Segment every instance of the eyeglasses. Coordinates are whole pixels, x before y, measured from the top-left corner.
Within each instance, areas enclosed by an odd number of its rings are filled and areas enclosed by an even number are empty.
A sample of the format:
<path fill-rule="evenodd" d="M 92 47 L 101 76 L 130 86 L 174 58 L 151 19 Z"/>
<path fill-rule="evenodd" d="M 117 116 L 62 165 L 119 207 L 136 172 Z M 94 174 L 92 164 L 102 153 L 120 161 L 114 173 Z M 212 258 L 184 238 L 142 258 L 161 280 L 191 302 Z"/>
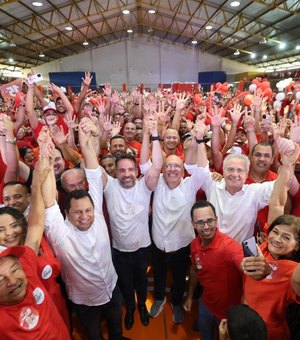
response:
<path fill-rule="evenodd" d="M 215 218 L 208 218 L 207 220 L 203 220 L 193 221 L 197 226 L 203 228 L 205 225 L 206 224 L 210 227 L 214 226 L 217 219 Z"/>
<path fill-rule="evenodd" d="M 169 170 L 174 168 L 175 169 L 181 169 L 182 167 L 182 165 L 178 164 L 168 163 L 170 164 L 165 164 L 164 167 Z"/>
<path fill-rule="evenodd" d="M 226 170 L 227 172 L 232 174 L 233 173 L 237 172 L 239 174 L 243 174 L 247 171 L 244 169 L 239 168 L 227 167 Z"/>

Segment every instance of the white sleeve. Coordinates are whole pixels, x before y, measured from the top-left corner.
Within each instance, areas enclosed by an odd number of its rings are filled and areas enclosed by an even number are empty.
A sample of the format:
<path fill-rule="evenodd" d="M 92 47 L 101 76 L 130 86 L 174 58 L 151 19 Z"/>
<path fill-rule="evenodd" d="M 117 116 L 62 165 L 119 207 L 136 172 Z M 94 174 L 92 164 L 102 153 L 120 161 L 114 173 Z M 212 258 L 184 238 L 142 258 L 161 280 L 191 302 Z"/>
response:
<path fill-rule="evenodd" d="M 102 172 L 99 166 L 97 169 L 85 169 L 85 171 L 87 179 L 89 186 L 89 193 L 91 196 L 94 203 L 95 208 L 95 212 L 100 214 L 103 215 L 102 205 L 103 203 L 103 191 Z"/>
<path fill-rule="evenodd" d="M 64 218 L 56 201 L 54 205 L 50 207 L 45 209 L 45 213 L 46 217 L 45 222 L 45 232 L 47 239 L 49 239 L 53 245 L 56 245 L 63 241 L 65 237 L 69 232 L 69 228 L 68 227 L 65 223 Z"/>

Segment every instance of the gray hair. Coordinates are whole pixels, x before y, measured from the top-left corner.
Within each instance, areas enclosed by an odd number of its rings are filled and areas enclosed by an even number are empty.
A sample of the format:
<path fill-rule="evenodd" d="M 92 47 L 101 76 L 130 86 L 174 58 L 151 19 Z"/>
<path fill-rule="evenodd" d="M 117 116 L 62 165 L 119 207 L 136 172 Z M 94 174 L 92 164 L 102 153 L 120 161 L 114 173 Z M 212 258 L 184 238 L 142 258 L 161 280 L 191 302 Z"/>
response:
<path fill-rule="evenodd" d="M 80 173 L 82 176 L 84 181 L 85 179 L 85 174 L 84 170 L 83 170 L 79 168 L 73 168 L 71 169 L 65 170 L 62 174 L 60 179 L 61 183 L 62 186 L 65 191 L 66 187 L 66 183 L 65 176 L 68 174 L 75 175 Z"/>
<path fill-rule="evenodd" d="M 232 160 L 233 159 L 238 159 L 243 160 L 245 165 L 246 171 L 247 175 L 248 174 L 250 166 L 250 162 L 247 156 L 242 154 L 230 154 L 226 156 L 223 162 L 223 169 L 226 169 L 228 161 Z"/>

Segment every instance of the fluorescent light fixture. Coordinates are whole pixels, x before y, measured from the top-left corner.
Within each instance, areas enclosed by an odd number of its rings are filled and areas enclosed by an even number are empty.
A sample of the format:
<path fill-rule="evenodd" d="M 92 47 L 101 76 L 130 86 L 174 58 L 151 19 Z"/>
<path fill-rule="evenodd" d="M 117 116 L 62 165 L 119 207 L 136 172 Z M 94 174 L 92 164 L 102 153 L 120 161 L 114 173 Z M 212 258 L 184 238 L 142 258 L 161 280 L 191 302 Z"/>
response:
<path fill-rule="evenodd" d="M 264 38 L 258 43 L 261 44 L 267 44 L 267 40 L 268 39 Z"/>
<path fill-rule="evenodd" d="M 234 55 L 240 55 L 240 51 L 237 49 L 234 53 Z"/>
<path fill-rule="evenodd" d="M 199 42 L 195 39 L 194 39 L 190 42 L 194 45 L 195 45 Z"/>
<path fill-rule="evenodd" d="M 300 45 L 297 45 L 296 48 L 296 50 L 300 50 Z"/>
<path fill-rule="evenodd" d="M 265 60 L 269 57 L 267 55 L 263 55 L 262 59 L 263 58 Z"/>
<path fill-rule="evenodd" d="M 45 56 L 43 52 L 40 52 L 39 56 L 40 58 L 44 58 Z"/>
<path fill-rule="evenodd" d="M 69 25 L 64 28 L 68 31 L 72 31 L 73 30 L 72 26 L 69 26 Z"/>
<path fill-rule="evenodd" d="M 12 58 L 10 58 L 7 60 L 11 63 L 15 62 L 14 61 L 14 59 Z"/>
<path fill-rule="evenodd" d="M 32 5 L 36 7 L 40 7 L 44 5 L 43 4 L 42 2 L 35 1 L 37 2 L 32 2 Z"/>
<path fill-rule="evenodd" d="M 255 53 L 251 53 L 250 57 L 251 59 L 255 59 L 256 58 L 256 54 Z"/>
<path fill-rule="evenodd" d="M 208 25 L 204 28 L 207 30 L 211 30 L 213 27 L 210 25 Z"/>
<path fill-rule="evenodd" d="M 281 42 L 279 46 L 280 49 L 284 49 L 286 47 L 286 43 L 282 42 Z"/>
<path fill-rule="evenodd" d="M 130 11 L 127 9 L 125 9 L 121 12 L 126 15 L 130 14 Z"/>
<path fill-rule="evenodd" d="M 148 13 L 153 14 L 157 13 L 156 12 L 154 9 L 150 9 L 149 8 Z"/>
<path fill-rule="evenodd" d="M 133 30 L 131 29 L 127 29 L 127 33 L 133 33 Z"/>
<path fill-rule="evenodd" d="M 16 47 L 16 45 L 12 39 L 9 44 L 10 47 Z"/>
<path fill-rule="evenodd" d="M 234 7 L 238 7 L 240 4 L 240 2 L 238 1 L 232 1 L 230 4 L 230 6 Z"/>
<path fill-rule="evenodd" d="M 82 44 L 85 46 L 89 45 L 89 43 L 86 39 Z"/>

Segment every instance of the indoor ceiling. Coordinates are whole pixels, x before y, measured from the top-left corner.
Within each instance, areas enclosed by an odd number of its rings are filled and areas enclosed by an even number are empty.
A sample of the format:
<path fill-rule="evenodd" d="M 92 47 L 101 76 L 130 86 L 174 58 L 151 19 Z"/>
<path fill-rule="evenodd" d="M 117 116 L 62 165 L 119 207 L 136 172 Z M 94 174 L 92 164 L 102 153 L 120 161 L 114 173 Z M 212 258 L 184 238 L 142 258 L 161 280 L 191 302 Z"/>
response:
<path fill-rule="evenodd" d="M 197 48 L 205 52 L 259 67 L 276 69 L 285 65 L 296 66 L 300 61 L 300 0 L 253 0 L 239 0 L 240 4 L 236 7 L 232 7 L 233 0 L 202 0 L 198 1 L 188 0 L 146 0 L 142 1 L 122 0 L 40 0 L 41 6 L 34 6 L 32 1 L 0 0 L 0 63 L 2 67 L 28 68 L 85 51 L 142 35 L 190 48 Z M 122 13 L 126 9 L 130 14 Z M 127 33 L 130 28 L 134 33 Z M 72 30 L 66 30 L 67 25 Z M 148 12 L 153 9 L 155 13 Z"/>

